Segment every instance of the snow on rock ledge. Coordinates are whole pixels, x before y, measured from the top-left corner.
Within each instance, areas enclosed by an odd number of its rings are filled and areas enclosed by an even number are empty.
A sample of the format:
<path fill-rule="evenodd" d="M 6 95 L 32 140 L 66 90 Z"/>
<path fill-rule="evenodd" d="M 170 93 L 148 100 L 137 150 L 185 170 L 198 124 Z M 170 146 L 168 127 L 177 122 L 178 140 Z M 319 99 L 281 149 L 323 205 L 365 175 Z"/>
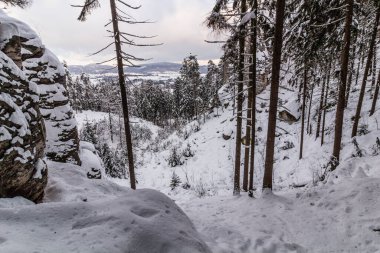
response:
<path fill-rule="evenodd" d="M 45 48 L 37 34 L 27 25 L 22 22 L 8 16 L 4 12 L 0 10 L 1 36 L 0 45 L 0 49 L 8 55 L 19 67 L 23 67 L 23 70 L 29 80 L 37 84 L 39 89 L 40 101 L 39 105 L 45 122 L 47 139 L 46 155 L 50 159 L 59 162 L 70 162 L 74 164 L 80 164 L 79 153 L 79 141 L 77 127 L 66 89 L 66 78 L 63 66 L 54 54 Z"/>

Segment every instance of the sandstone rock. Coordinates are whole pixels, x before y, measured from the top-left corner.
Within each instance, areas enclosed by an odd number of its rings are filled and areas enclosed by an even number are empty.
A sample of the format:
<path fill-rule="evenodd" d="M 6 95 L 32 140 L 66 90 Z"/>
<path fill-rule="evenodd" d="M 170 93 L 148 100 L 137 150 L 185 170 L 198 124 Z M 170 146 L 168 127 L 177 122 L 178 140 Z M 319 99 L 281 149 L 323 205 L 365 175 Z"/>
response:
<path fill-rule="evenodd" d="M 0 51 L 0 180 L 0 197 L 7 197 L 22 196 L 36 202 L 40 202 L 43 197 L 45 188 L 47 181 L 47 167 L 43 160 L 45 144 L 44 127 L 41 114 L 39 110 L 38 103 L 37 85 L 29 81 L 22 71 L 18 67 L 7 55 Z"/>
<path fill-rule="evenodd" d="M 48 49 L 43 48 L 39 48 L 32 52 L 35 56 L 40 50 L 44 53 L 38 58 L 26 58 L 29 56 L 23 55 L 25 71 L 30 80 L 38 84 L 40 99 L 40 110 L 45 120 L 45 124 L 47 131 L 47 143 L 46 154 L 49 159 L 59 162 L 69 162 L 78 165 L 82 164 L 79 157 L 79 140 L 76 121 L 74 117 L 73 111 L 69 102 L 67 91 L 65 87 L 66 83 L 64 68 L 55 55 L 51 53 Z"/>
<path fill-rule="evenodd" d="M 0 34 L 1 38 L 0 45 L 1 50 L 7 53 L 18 66 L 23 68 L 23 71 L 29 80 L 37 84 L 40 97 L 39 107 L 45 122 L 46 132 L 46 156 L 50 159 L 57 162 L 68 162 L 79 165 L 81 162 L 79 156 L 79 141 L 76 121 L 68 98 L 68 94 L 66 90 L 66 80 L 65 71 L 63 66 L 54 54 L 45 48 L 37 34 L 27 25 L 22 22 L 7 16 L 4 12 L 0 11 L 0 21 L 2 28 Z M 21 50 L 21 55 L 15 51 Z"/>

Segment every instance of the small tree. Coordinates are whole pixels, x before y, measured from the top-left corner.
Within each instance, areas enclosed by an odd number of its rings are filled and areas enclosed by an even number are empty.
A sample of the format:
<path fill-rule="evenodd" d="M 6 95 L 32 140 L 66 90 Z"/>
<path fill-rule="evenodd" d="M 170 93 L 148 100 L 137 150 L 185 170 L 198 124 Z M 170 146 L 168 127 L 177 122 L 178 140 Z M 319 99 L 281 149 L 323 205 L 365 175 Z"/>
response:
<path fill-rule="evenodd" d="M 182 157 L 180 153 L 178 151 L 177 147 L 173 147 L 170 154 L 168 161 L 168 163 L 171 167 L 175 167 L 178 166 L 183 165 Z"/>
<path fill-rule="evenodd" d="M 95 145 L 95 147 L 98 143 L 98 139 L 96 133 L 96 124 L 91 124 L 87 119 L 85 123 L 85 124 L 82 130 L 81 129 L 80 139 L 83 141 L 89 142 Z"/>
<path fill-rule="evenodd" d="M 174 172 L 173 172 L 170 185 L 171 189 L 172 190 L 173 190 L 178 187 L 181 183 L 181 181 L 178 175 Z"/>

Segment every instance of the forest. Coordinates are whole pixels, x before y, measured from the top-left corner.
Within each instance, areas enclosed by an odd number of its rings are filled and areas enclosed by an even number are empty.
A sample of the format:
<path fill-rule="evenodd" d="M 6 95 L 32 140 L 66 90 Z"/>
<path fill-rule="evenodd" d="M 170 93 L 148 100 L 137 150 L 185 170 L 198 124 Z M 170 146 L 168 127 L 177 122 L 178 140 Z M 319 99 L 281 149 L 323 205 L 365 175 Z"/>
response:
<path fill-rule="evenodd" d="M 380 0 L 214 0 L 208 3 L 190 3 L 206 10 L 199 25 L 192 21 L 195 30 L 205 29 L 212 39 L 200 36 L 193 38 L 210 48 L 219 48 L 220 55 L 211 59 L 197 53 L 177 55 L 177 63 L 155 63 L 148 68 L 144 63 L 156 61 L 139 54 L 157 55 L 172 38 L 154 35 L 159 22 L 140 17 L 140 11 L 151 8 L 151 2 L 135 0 L 84 0 L 66 4 L 75 14 L 72 18 L 79 25 L 91 22 L 99 10 L 107 10 L 107 20 L 103 28 L 108 42 L 86 57 L 103 59 L 92 65 L 73 65 L 69 54 L 58 56 L 46 46 L 41 32 L 26 22 L 11 10 L 31 11 L 36 2 L 25 0 L 1 0 L 0 27 L 0 253 L 48 252 L 213 253 L 316 252 L 380 252 L 380 222 L 379 213 L 380 173 L 378 166 L 380 156 L 380 106 L 378 102 L 380 83 L 379 42 Z M 152 34 L 134 33 L 132 27 L 148 26 Z M 182 33 L 191 32 L 189 27 L 184 28 Z M 188 47 L 182 40 L 180 47 Z"/>

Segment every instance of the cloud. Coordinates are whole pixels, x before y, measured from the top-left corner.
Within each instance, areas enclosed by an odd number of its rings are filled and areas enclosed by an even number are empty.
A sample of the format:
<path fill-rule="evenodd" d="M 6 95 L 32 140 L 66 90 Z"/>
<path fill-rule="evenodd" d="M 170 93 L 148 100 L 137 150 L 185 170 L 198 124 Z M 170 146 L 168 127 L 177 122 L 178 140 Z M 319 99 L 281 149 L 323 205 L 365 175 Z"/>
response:
<path fill-rule="evenodd" d="M 125 50 L 142 58 L 154 58 L 154 61 L 180 61 L 190 53 L 196 54 L 200 60 L 215 59 L 220 57 L 221 51 L 217 45 L 204 43 L 204 39 L 210 39 L 210 31 L 202 24 L 207 14 L 211 9 L 214 1 L 198 0 L 130 0 L 129 3 L 142 5 L 141 9 L 134 11 L 128 11 L 138 20 L 149 20 L 157 22 L 151 24 L 131 25 L 122 25 L 121 29 L 127 32 L 144 35 L 159 35 L 155 39 L 142 42 L 157 42 L 165 44 L 158 47 L 146 47 L 140 48 L 126 47 Z M 29 23 L 40 35 L 46 45 L 62 59 L 66 60 L 70 64 L 80 64 L 97 62 L 112 58 L 112 49 L 100 55 L 88 58 L 89 54 L 98 50 L 108 44 L 110 40 L 104 26 L 111 16 L 107 0 L 100 0 L 102 7 L 94 11 L 85 23 L 76 20 L 80 9 L 70 7 L 70 2 L 59 0 L 38 0 L 29 8 L 24 10 L 12 9 L 9 14 Z M 78 4 L 78 0 L 74 0 L 71 4 Z"/>

